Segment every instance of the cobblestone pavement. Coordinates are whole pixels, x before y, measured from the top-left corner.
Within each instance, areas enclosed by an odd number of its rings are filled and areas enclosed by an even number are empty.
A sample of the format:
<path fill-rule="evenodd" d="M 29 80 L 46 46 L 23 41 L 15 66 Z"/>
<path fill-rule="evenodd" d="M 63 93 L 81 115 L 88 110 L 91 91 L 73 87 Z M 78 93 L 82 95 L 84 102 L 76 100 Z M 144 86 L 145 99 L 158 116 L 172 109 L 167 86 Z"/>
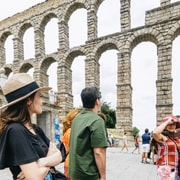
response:
<path fill-rule="evenodd" d="M 132 148 L 129 148 L 129 152 L 120 152 L 120 148 L 116 147 L 110 147 L 108 148 L 107 149 L 107 180 L 155 180 L 157 179 L 156 172 L 156 165 L 153 165 L 151 161 L 150 160 L 150 164 L 145 164 L 141 163 L 141 154 L 137 154 L 137 153 L 132 154 Z M 4 169 L 6 170 L 0 170 L 0 180 L 12 180 L 11 175 L 8 169 Z M 56 168 L 58 169 L 62 171 L 63 171 L 63 164 L 61 164 Z"/>

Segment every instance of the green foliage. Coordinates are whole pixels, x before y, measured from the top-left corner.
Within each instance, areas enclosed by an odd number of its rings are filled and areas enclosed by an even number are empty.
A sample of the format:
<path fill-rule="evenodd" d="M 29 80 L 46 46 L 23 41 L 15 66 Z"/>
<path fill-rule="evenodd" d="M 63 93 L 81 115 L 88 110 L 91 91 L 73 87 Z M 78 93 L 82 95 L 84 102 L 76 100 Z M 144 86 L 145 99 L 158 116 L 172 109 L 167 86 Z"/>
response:
<path fill-rule="evenodd" d="M 110 108 L 110 104 L 109 104 L 105 102 L 103 102 L 101 108 L 101 112 L 105 114 L 107 118 L 106 123 L 106 127 L 109 128 L 115 128 L 116 122 L 116 114 L 115 110 L 114 110 Z"/>
<path fill-rule="evenodd" d="M 138 135 L 140 131 L 137 127 L 133 127 L 132 132 L 134 138 Z"/>

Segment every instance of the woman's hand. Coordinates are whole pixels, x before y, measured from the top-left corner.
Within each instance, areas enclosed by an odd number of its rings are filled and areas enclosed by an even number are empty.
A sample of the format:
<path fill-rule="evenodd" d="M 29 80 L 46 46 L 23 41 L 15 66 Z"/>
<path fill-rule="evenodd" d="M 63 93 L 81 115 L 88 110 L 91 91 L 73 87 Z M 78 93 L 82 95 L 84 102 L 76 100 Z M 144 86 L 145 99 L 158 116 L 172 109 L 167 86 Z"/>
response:
<path fill-rule="evenodd" d="M 18 174 L 18 177 L 17 175 L 18 180 L 25 180 L 25 177 L 22 171 Z"/>
<path fill-rule="evenodd" d="M 55 143 L 51 142 L 50 142 L 48 150 L 46 157 L 40 158 L 37 162 L 39 167 L 49 167 L 54 166 L 58 164 L 62 161 L 62 157 L 60 152 L 58 148 L 57 148 Z"/>
<path fill-rule="evenodd" d="M 171 117 L 168 119 L 168 124 L 170 125 L 174 123 L 177 123 L 178 121 L 178 120 Z"/>
<path fill-rule="evenodd" d="M 51 142 L 50 142 L 48 150 L 47 157 L 50 156 L 55 153 L 59 151 L 57 148 L 55 143 Z"/>

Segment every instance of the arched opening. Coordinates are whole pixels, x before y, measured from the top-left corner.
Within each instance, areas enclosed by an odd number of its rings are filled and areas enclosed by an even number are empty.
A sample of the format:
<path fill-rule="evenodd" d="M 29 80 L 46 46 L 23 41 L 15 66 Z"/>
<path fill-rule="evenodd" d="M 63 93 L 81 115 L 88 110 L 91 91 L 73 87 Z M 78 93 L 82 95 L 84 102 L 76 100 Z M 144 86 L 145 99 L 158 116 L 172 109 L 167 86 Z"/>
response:
<path fill-rule="evenodd" d="M 35 53 L 34 38 L 34 29 L 35 28 L 31 27 L 27 29 L 23 37 L 24 47 L 24 59 L 28 59 L 33 58 L 35 57 Z"/>
<path fill-rule="evenodd" d="M 172 75 L 173 81 L 172 88 L 173 104 L 173 114 L 176 115 L 180 115 L 180 103 L 179 99 L 180 85 L 179 86 L 180 79 L 180 75 L 179 71 L 180 67 L 180 60 L 179 62 L 180 53 L 179 49 L 180 45 L 180 36 L 179 36 L 173 41 L 172 56 Z"/>
<path fill-rule="evenodd" d="M 98 21 L 98 37 L 117 32 L 120 32 L 120 1 L 118 0 L 105 0 L 107 1 L 103 1 L 99 8 L 97 13 Z"/>
<path fill-rule="evenodd" d="M 140 131 L 140 133 L 144 133 L 144 129 L 147 128 L 151 131 L 156 127 L 156 91 L 157 69 L 157 50 L 156 45 L 150 42 L 142 42 L 133 49 L 131 61 L 132 65 L 132 76 L 131 74 L 132 80 L 132 85 L 133 91 L 132 95 L 133 115 L 133 127 L 137 127 Z"/>
<path fill-rule="evenodd" d="M 13 64 L 14 55 L 13 42 L 13 35 L 9 35 L 5 42 L 5 46 L 4 44 L 5 50 L 5 54 L 6 64 Z"/>
<path fill-rule="evenodd" d="M 69 44 L 70 48 L 76 46 L 84 44 L 87 39 L 87 11 L 84 9 L 77 9 L 71 16 L 68 23 L 69 27 Z"/>
<path fill-rule="evenodd" d="M 117 80 L 117 50 L 108 50 L 102 54 L 99 60 L 100 66 L 100 88 L 102 95 L 102 101 L 107 103 L 113 109 L 117 108 L 116 107 L 117 95 L 117 86 L 116 88 Z"/>
<path fill-rule="evenodd" d="M 52 18 L 46 25 L 44 33 L 45 47 L 45 53 L 48 54 L 55 52 L 57 52 L 58 47 L 59 49 L 59 45 L 58 38 L 59 40 L 58 29 L 58 19 L 56 18 Z"/>
<path fill-rule="evenodd" d="M 85 86 L 85 60 L 84 62 L 85 57 L 83 56 L 80 56 L 76 57 L 73 61 L 71 68 L 72 72 L 72 86 L 73 102 L 73 106 L 76 107 L 82 107 L 81 99 L 80 94 L 82 90 Z"/>

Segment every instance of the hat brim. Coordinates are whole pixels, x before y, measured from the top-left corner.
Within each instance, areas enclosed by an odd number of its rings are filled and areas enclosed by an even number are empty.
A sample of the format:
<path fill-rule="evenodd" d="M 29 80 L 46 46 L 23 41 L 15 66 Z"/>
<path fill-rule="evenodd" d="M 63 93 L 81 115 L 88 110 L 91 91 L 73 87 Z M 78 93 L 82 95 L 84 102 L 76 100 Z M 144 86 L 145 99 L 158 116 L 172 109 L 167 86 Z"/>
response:
<path fill-rule="evenodd" d="M 38 91 L 39 91 L 43 92 L 48 91 L 52 89 L 51 87 L 42 87 L 38 88 L 32 91 L 26 95 L 11 102 L 1 107 L 0 106 L 0 110 L 15 104 L 20 101 L 28 97 L 32 94 Z"/>

